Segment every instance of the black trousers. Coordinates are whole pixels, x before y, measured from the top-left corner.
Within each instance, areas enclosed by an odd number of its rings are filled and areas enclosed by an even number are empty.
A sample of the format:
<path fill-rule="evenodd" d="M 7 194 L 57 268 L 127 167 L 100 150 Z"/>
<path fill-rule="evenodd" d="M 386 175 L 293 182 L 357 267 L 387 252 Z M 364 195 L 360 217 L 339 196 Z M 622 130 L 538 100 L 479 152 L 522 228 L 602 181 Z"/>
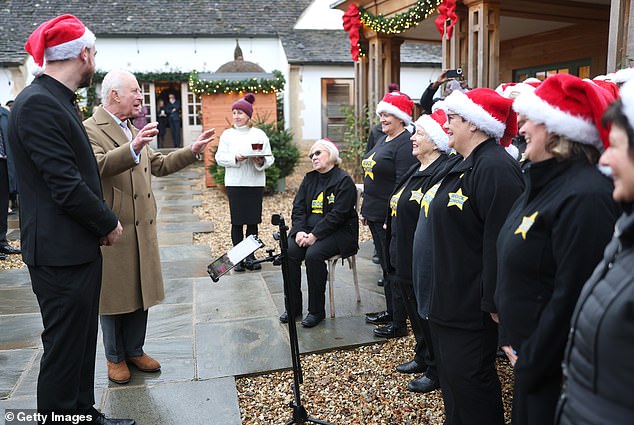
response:
<path fill-rule="evenodd" d="M 0 244 L 7 244 L 6 234 L 7 235 L 8 226 L 7 222 L 8 218 L 9 198 L 9 180 L 7 164 L 7 158 L 0 158 Z"/>
<path fill-rule="evenodd" d="M 393 315 L 392 288 L 389 277 L 386 258 L 387 247 L 386 230 L 382 228 L 384 223 L 380 222 L 374 222 L 368 221 L 367 224 L 372 236 L 373 240 L 379 259 L 379 264 L 382 270 L 383 288 L 386 301 L 386 309 L 389 314 Z"/>
<path fill-rule="evenodd" d="M 439 361 L 437 366 L 445 407 L 446 420 L 444 425 L 504 425 L 500 382 L 496 371 L 497 326 L 487 313 L 483 313 L 484 329 L 477 330 L 449 327 L 434 322 L 430 322 L 434 354 Z"/>
<path fill-rule="evenodd" d="M 540 387 L 535 390 L 530 392 L 516 384 L 514 388 L 512 408 L 512 425 L 552 425 L 555 421 L 555 414 L 561 391 L 562 377 L 559 373 L 559 375 L 549 377 L 540 382 Z"/>
<path fill-rule="evenodd" d="M 294 239 L 289 237 L 288 243 L 289 289 L 292 293 L 291 297 L 293 300 L 292 312 L 288 312 L 291 317 L 298 314 L 302 311 L 301 274 L 301 262 L 305 261 L 308 289 L 308 312 L 311 314 L 320 314 L 325 313 L 325 292 L 327 276 L 327 269 L 326 260 L 340 252 L 334 236 L 330 236 L 323 239 L 318 240 L 311 246 L 307 248 L 299 247 L 296 243 Z"/>
<path fill-rule="evenodd" d="M 102 272 L 102 259 L 100 253 L 98 258 L 89 263 L 73 266 L 56 267 L 50 266 L 29 266 L 32 286 L 40 307 L 44 328 L 42 339 L 44 351 L 41 361 L 37 387 L 37 409 L 42 412 L 85 412 L 94 405 L 94 390 L 95 358 L 97 338 L 99 302 Z"/>
<path fill-rule="evenodd" d="M 130 313 L 113 315 L 100 315 L 100 321 L 102 330 L 106 359 L 117 364 L 129 357 L 140 356 L 144 354 L 143 348 L 145 341 L 147 325 L 148 310 L 140 309 Z"/>
<path fill-rule="evenodd" d="M 427 364 L 428 368 L 426 374 L 430 379 L 437 380 L 438 378 L 435 359 L 433 354 L 432 341 L 428 321 L 421 318 L 418 312 L 418 308 L 412 281 L 392 277 L 391 281 L 396 289 L 403 294 L 403 300 L 406 313 L 411 325 L 415 338 L 416 344 L 414 349 L 415 353 L 414 360 L 419 364 Z"/>

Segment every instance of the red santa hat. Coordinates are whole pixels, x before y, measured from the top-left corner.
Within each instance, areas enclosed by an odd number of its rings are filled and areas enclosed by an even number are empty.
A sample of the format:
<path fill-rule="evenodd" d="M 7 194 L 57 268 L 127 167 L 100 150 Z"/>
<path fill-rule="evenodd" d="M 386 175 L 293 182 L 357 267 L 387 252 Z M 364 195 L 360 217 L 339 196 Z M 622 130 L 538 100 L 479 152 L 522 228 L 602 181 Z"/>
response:
<path fill-rule="evenodd" d="M 384 97 L 378 104 L 376 110 L 377 116 L 384 112 L 393 115 L 403 121 L 407 127 L 412 121 L 411 115 L 413 110 L 414 103 L 409 96 L 397 90 L 387 93 Z"/>
<path fill-rule="evenodd" d="M 538 79 L 532 77 L 528 77 L 525 81 L 518 83 L 510 82 L 512 83 L 503 83 L 498 86 L 495 90 L 498 94 L 510 99 L 514 99 L 522 93 L 534 91 L 540 84 L 542 82 Z"/>
<path fill-rule="evenodd" d="M 513 107 L 517 112 L 538 123 L 543 123 L 548 132 L 564 136 L 573 141 L 594 146 L 599 149 L 608 146 L 608 130 L 601 125 L 601 118 L 608 105 L 616 99 L 609 91 L 599 87 L 594 83 L 582 80 L 578 77 L 567 74 L 557 74 L 547 78 L 534 92 L 521 95 L 514 101 Z"/>
<path fill-rule="evenodd" d="M 454 91 L 447 98 L 440 102 L 439 108 L 457 114 L 466 120 L 474 124 L 480 130 L 486 134 L 499 140 L 501 145 L 506 147 L 510 144 L 512 139 L 517 133 L 517 120 L 516 115 L 512 108 L 513 101 L 502 96 L 493 90 L 488 88 L 477 88 L 465 93 Z"/>
<path fill-rule="evenodd" d="M 65 14 L 45 22 L 40 25 L 29 37 L 25 45 L 25 50 L 31 55 L 38 66 L 42 67 L 45 59 L 49 61 L 64 60 L 76 57 L 84 46 L 93 47 L 95 40 L 95 36 L 79 19 L 74 16 L 69 14 Z"/>
<path fill-rule="evenodd" d="M 583 80 L 588 81 L 604 89 L 609 91 L 611 95 L 615 98 L 618 98 L 619 94 L 619 87 L 614 83 L 610 81 L 598 79 L 599 80 L 595 79 L 591 80 L 589 79 L 585 79 Z"/>
<path fill-rule="evenodd" d="M 447 119 L 445 111 L 441 109 L 436 109 L 431 115 L 423 115 L 417 119 L 415 123 L 418 127 L 422 128 L 432 141 L 438 148 L 442 152 L 449 152 L 448 139 L 447 131 L 445 130 L 444 125 Z"/>

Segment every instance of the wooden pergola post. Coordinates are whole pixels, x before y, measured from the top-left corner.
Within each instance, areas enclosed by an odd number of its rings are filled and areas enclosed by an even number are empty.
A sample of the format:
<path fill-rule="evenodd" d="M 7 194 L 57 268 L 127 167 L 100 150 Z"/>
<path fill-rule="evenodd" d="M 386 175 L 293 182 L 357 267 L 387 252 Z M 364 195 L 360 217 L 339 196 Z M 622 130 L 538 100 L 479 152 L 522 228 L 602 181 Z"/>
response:
<path fill-rule="evenodd" d="M 467 28 L 467 79 L 471 87 L 496 87 L 499 83 L 499 56 L 500 36 L 499 32 L 500 12 L 498 0 L 463 0 L 464 5 L 468 7 Z"/>

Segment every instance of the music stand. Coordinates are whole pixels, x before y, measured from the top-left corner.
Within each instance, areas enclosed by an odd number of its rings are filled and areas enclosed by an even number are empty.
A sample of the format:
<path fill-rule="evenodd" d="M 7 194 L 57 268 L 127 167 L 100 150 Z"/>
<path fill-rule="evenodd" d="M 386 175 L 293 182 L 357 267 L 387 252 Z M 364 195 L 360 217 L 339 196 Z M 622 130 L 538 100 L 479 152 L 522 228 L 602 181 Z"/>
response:
<path fill-rule="evenodd" d="M 244 260 L 252 265 L 265 262 L 273 262 L 273 265 L 281 265 L 282 272 L 285 303 L 285 307 L 289 317 L 288 324 L 293 375 L 293 390 L 294 400 L 288 404 L 293 410 L 291 419 L 284 424 L 286 425 L 312 423 L 324 425 L 334 425 L 332 424 L 315 418 L 309 417 L 305 408 L 301 403 L 300 386 L 303 382 L 303 378 L 301 366 L 296 324 L 291 309 L 293 303 L 292 292 L 289 287 L 290 281 L 288 267 L 288 236 L 287 232 L 289 229 L 286 225 L 282 214 L 273 214 L 271 220 L 272 224 L 278 226 L 279 232 L 273 237 L 279 242 L 280 250 L 280 254 L 274 255 L 272 249 L 266 251 L 270 254 L 265 258 L 254 260 Z"/>

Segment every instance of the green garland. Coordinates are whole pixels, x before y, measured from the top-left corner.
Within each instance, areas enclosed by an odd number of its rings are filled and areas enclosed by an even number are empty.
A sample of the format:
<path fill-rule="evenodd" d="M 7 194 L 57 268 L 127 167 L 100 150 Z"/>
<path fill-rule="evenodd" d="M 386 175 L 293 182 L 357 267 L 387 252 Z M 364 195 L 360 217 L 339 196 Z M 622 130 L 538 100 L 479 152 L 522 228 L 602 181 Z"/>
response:
<path fill-rule="evenodd" d="M 245 92 L 260 93 L 268 93 L 282 91 L 285 84 L 285 79 L 280 71 L 274 69 L 273 73 L 275 77 L 274 79 L 253 78 L 242 80 L 200 80 L 197 71 L 192 71 L 189 77 L 189 87 L 191 91 L 199 95 L 204 94 L 213 94 L 224 93 L 224 94 Z"/>
<path fill-rule="evenodd" d="M 189 72 L 172 71 L 168 71 L 162 72 L 157 71 L 155 72 L 133 72 L 138 82 L 166 81 L 177 82 L 188 81 L 190 74 Z M 107 72 L 101 71 L 97 71 L 93 77 L 93 83 L 98 83 L 102 82 Z"/>
<path fill-rule="evenodd" d="M 359 6 L 360 18 L 363 25 L 371 29 L 377 33 L 388 34 L 398 34 L 416 25 L 428 17 L 436 11 L 442 2 L 442 0 L 418 0 L 414 6 L 406 12 L 398 14 L 390 18 L 386 18 L 381 15 L 376 16 Z"/>

